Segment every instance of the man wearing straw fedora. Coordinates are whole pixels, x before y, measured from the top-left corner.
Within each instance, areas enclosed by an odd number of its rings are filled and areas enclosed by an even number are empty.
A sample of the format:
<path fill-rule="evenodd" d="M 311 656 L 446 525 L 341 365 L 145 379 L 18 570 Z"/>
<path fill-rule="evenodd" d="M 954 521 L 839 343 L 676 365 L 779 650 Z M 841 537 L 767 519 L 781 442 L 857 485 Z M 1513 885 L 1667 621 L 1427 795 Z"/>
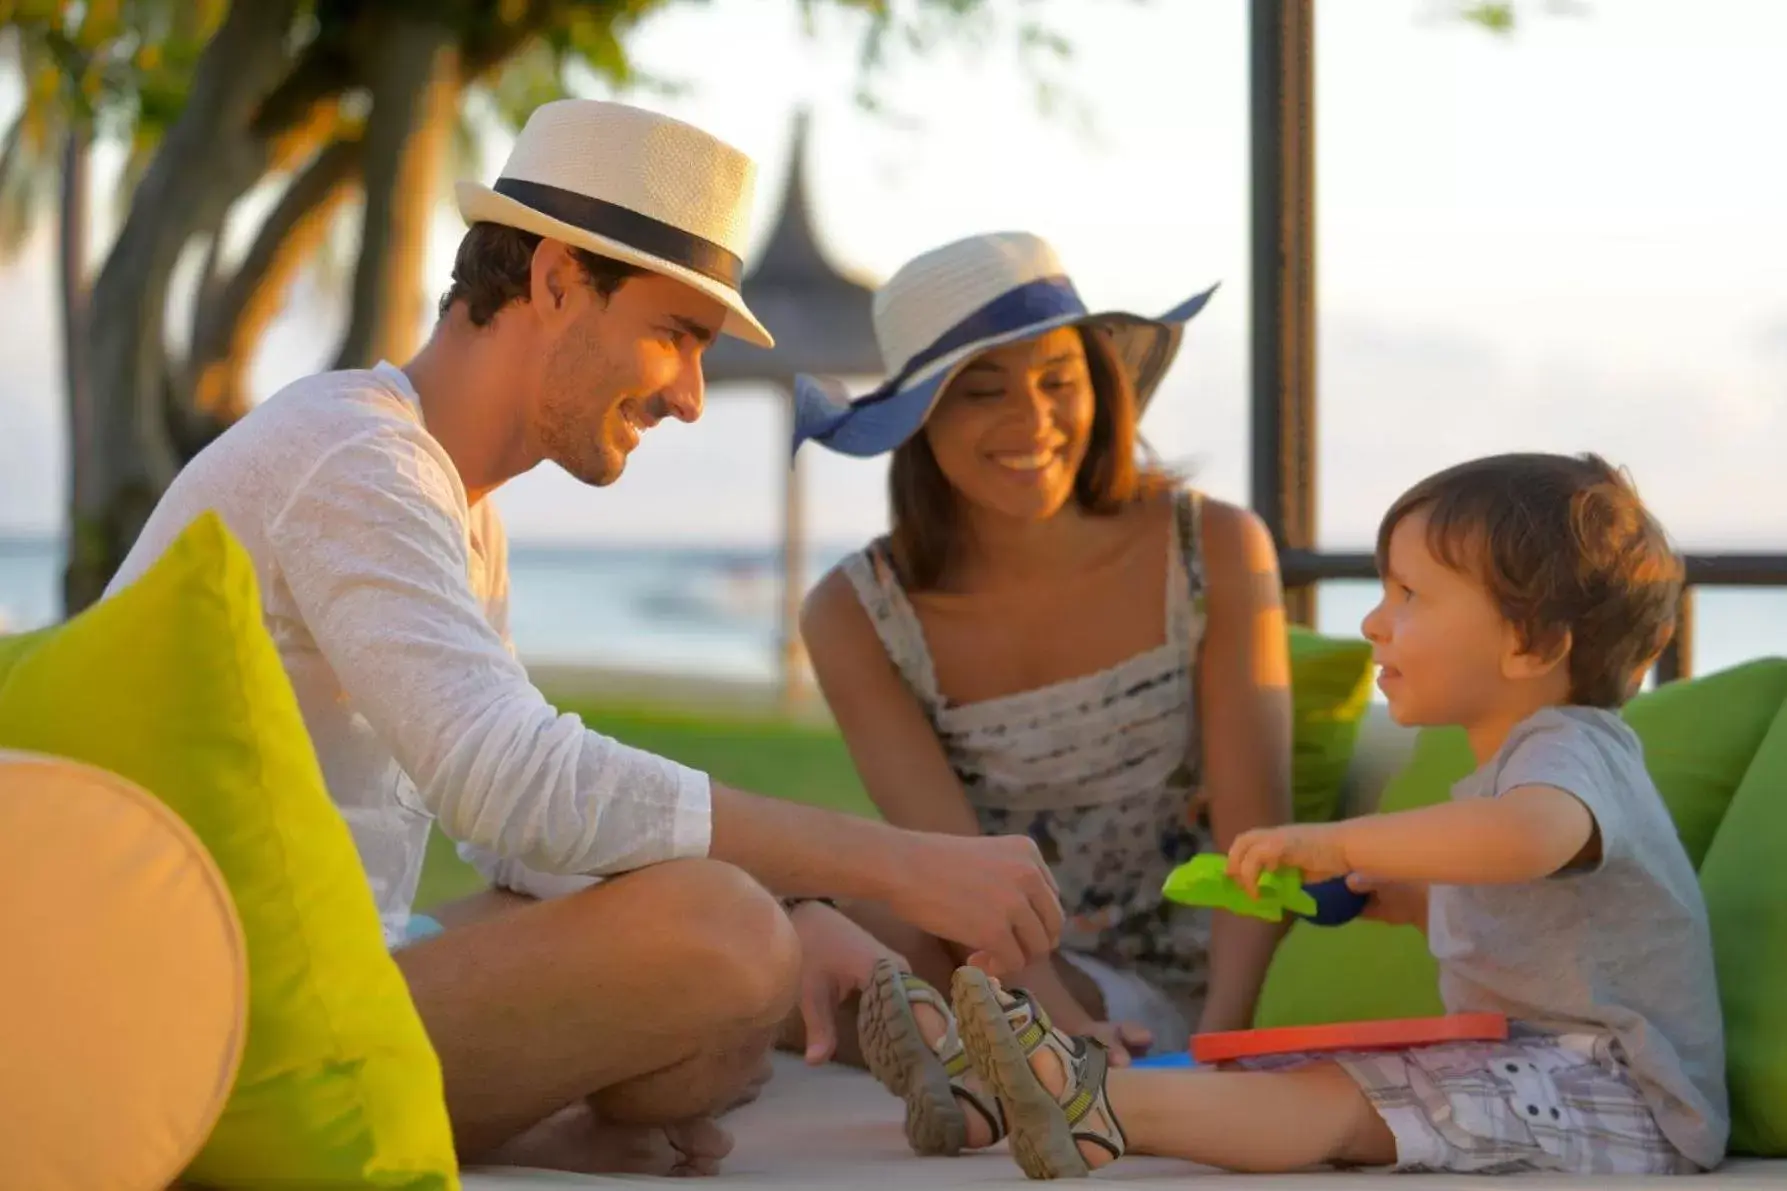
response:
<path fill-rule="evenodd" d="M 114 585 L 138 576 L 200 511 L 216 509 L 257 562 L 263 602 L 334 798 L 353 831 L 388 938 L 440 1056 L 457 1144 L 465 1161 L 587 1169 L 710 1170 L 730 1143 L 710 1118 L 746 1092 L 799 989 L 812 1059 L 828 1049 L 833 1010 L 887 952 L 820 900 L 835 895 L 873 903 L 1010 971 L 1048 953 L 1058 940 L 1062 911 L 1045 865 L 1030 840 L 925 834 L 743 793 L 678 764 L 606 738 L 554 709 L 530 682 L 508 638 L 506 539 L 489 493 L 548 459 L 593 487 L 615 482 L 641 436 L 665 417 L 692 423 L 703 410 L 702 351 L 721 333 L 772 344 L 738 293 L 755 166 L 744 154 L 700 130 L 633 106 L 570 99 L 534 111 L 494 187 L 462 182 L 457 199 L 468 226 L 430 343 L 407 365 L 313 375 L 290 384 L 213 443 L 182 472 L 154 513 Z M 433 922 L 411 912 L 429 833 L 437 822 L 499 887 Z"/>

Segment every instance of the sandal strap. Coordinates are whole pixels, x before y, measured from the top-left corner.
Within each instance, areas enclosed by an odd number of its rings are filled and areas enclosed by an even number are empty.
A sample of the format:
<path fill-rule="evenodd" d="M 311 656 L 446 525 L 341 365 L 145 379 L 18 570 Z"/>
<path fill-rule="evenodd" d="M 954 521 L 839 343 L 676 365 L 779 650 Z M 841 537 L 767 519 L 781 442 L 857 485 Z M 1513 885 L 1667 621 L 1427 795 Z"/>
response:
<path fill-rule="evenodd" d="M 951 1086 L 951 1093 L 985 1119 L 991 1133 L 991 1144 L 995 1144 L 1006 1136 L 1008 1129 L 1002 1105 L 994 1098 L 984 1098 L 965 1085 L 965 1081 L 974 1074 L 970 1058 L 961 1040 L 953 1007 L 930 983 L 908 971 L 902 971 L 899 976 L 901 989 L 909 1004 L 924 1004 L 930 1006 L 946 1022 L 946 1032 L 937 1049 L 937 1054 Z"/>
<path fill-rule="evenodd" d="M 1066 1098 L 1058 1100 L 1076 1141 L 1090 1142 L 1108 1151 L 1114 1159 L 1122 1157 L 1127 1150 L 1127 1138 L 1110 1104 L 1106 1090 L 1106 1078 L 1109 1068 L 1108 1051 L 1104 1044 L 1095 1038 L 1068 1036 L 1053 1027 L 1044 1009 L 1027 990 L 1013 988 L 999 990 L 1008 1022 L 1028 1062 L 1040 1050 L 1047 1049 L 1055 1055 L 1066 1077 Z M 1110 1131 L 1096 1126 L 1081 1127 L 1095 1111 Z"/>
<path fill-rule="evenodd" d="M 1021 988 L 1001 989 L 1004 997 L 1007 1021 L 1026 1059 L 1047 1043 L 1050 1036 L 1057 1033 L 1043 1006 L 1026 990 Z"/>
<path fill-rule="evenodd" d="M 1090 1142 L 1108 1151 L 1114 1159 L 1122 1157 L 1127 1149 L 1126 1136 L 1109 1102 L 1106 1085 L 1106 1077 L 1109 1069 L 1108 1052 L 1104 1044 L 1094 1039 L 1083 1038 L 1067 1039 L 1058 1033 L 1052 1033 L 1053 1048 L 1061 1057 L 1069 1044 L 1076 1045 L 1080 1053 L 1076 1059 L 1064 1060 L 1072 1093 L 1061 1107 L 1076 1140 Z M 1080 1127 L 1095 1112 L 1110 1129 Z"/>
<path fill-rule="evenodd" d="M 986 1098 L 952 1080 L 952 1092 L 958 1099 L 977 1113 L 988 1126 L 991 1139 L 989 1145 L 998 1143 L 1007 1135 L 1008 1127 L 1002 1104 L 994 1096 Z"/>

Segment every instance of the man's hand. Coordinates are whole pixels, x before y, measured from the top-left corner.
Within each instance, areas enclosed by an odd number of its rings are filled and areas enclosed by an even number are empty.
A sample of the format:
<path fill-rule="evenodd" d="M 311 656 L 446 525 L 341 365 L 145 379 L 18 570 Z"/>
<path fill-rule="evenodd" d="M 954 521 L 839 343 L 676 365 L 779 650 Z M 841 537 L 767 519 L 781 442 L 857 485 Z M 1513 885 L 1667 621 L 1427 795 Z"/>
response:
<path fill-rule="evenodd" d="M 1010 975 L 1052 954 L 1058 945 L 1063 918 L 1057 886 L 1033 840 L 1023 836 L 973 836 L 915 833 L 908 835 L 900 870 L 904 878 L 887 901 L 890 909 L 901 919 L 935 936 L 961 944 L 971 952 L 969 962 L 996 975 Z"/>
<path fill-rule="evenodd" d="M 1110 1064 L 1115 1067 L 1129 1066 L 1133 1057 L 1145 1054 L 1154 1041 L 1150 1031 L 1139 1025 L 1127 1022 L 1096 1022 L 1087 1033 L 1103 1043 L 1107 1049 Z"/>
<path fill-rule="evenodd" d="M 1425 931 L 1428 919 L 1428 887 L 1419 883 L 1377 879 L 1361 873 L 1351 873 L 1347 878 L 1348 888 L 1371 896 L 1361 913 L 1362 917 L 1394 925 L 1412 926 Z"/>
<path fill-rule="evenodd" d="M 875 964 L 882 958 L 891 958 L 904 970 L 910 970 L 907 961 L 837 910 L 820 902 L 805 902 L 796 906 L 789 916 L 802 946 L 800 1006 L 805 1032 L 805 1061 L 813 1066 L 830 1060 L 837 1046 L 836 1018 L 838 1009 L 849 996 L 867 989 Z"/>
<path fill-rule="evenodd" d="M 1338 824 L 1294 824 L 1247 831 L 1236 837 L 1229 851 L 1227 870 L 1251 896 L 1257 896 L 1259 878 L 1263 871 L 1294 866 L 1300 870 L 1306 883 L 1341 875 L 1350 870 Z"/>

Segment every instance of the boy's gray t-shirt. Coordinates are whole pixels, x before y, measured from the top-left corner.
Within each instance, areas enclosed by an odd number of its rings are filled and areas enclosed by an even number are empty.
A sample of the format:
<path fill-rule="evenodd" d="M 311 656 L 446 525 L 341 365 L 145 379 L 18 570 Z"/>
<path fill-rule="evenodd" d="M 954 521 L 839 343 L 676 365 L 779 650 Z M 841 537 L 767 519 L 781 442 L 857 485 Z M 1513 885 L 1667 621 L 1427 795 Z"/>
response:
<path fill-rule="evenodd" d="M 1723 1159 L 1730 1130 L 1723 1036 L 1707 912 L 1694 870 L 1643 760 L 1642 743 L 1619 716 L 1601 709 L 1554 706 L 1518 724 L 1494 758 L 1452 788 L 1453 799 L 1498 797 L 1520 786 L 1550 786 L 1575 795 L 1593 815 L 1600 835 L 1601 861 L 1542 880 L 1511 885 L 1434 885 L 1430 892 L 1429 945 L 1439 964 L 1441 995 L 1448 1012 L 1498 1012 L 1519 1023 L 1553 1033 L 1599 1032 L 1613 1034 L 1664 1134 L 1685 1156 L 1705 1168 Z"/>

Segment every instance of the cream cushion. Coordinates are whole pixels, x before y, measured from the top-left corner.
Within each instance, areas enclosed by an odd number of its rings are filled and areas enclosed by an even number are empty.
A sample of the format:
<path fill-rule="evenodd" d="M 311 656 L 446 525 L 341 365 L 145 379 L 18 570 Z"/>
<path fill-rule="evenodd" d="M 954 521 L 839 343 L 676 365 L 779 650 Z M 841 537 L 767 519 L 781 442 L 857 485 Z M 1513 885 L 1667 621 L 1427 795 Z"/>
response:
<path fill-rule="evenodd" d="M 0 1159 L 5 1185 L 39 1191 L 147 1191 L 169 1185 L 198 1151 L 224 1107 L 242 1053 L 246 1020 L 246 946 L 232 901 L 216 865 L 183 821 L 145 790 L 109 772 L 61 759 L 0 750 L 0 1027 L 5 1036 L 0 1072 Z"/>

